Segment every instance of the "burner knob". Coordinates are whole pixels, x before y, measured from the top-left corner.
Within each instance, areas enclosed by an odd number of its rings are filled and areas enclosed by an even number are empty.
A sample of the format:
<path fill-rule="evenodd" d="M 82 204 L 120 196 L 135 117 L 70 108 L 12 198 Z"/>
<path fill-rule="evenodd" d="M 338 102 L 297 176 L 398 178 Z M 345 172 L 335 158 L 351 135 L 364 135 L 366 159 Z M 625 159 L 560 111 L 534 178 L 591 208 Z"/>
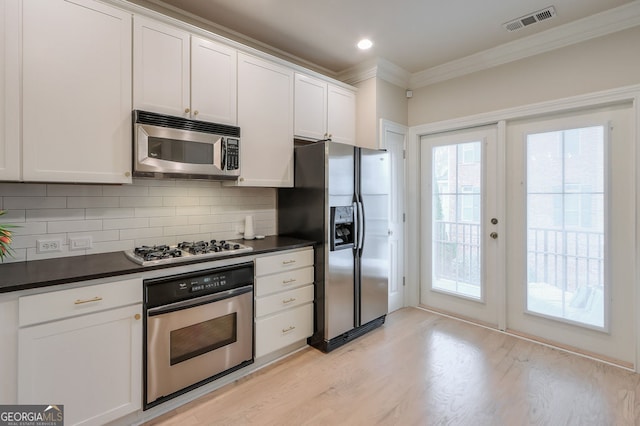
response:
<path fill-rule="evenodd" d="M 214 252 L 218 252 L 220 251 L 220 247 L 218 246 L 213 246 L 212 248 Z"/>
<path fill-rule="evenodd" d="M 212 244 L 210 245 L 215 245 L 216 241 L 217 242 L 215 239 L 212 239 L 210 243 Z"/>
<path fill-rule="evenodd" d="M 230 248 L 230 244 L 226 243 L 224 243 L 223 246 L 224 249 L 227 250 Z"/>
<path fill-rule="evenodd" d="M 234 244 L 233 249 L 239 249 L 240 247 L 240 245 L 238 244 Z"/>
<path fill-rule="evenodd" d="M 226 240 L 221 240 L 219 243 L 224 246 L 226 244 Z"/>

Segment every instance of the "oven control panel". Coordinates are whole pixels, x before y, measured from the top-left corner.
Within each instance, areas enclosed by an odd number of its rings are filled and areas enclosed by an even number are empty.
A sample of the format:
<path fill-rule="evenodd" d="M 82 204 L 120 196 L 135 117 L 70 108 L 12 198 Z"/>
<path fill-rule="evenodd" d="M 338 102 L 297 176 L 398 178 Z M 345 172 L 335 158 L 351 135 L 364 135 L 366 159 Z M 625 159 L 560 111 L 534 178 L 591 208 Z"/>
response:
<path fill-rule="evenodd" d="M 170 276 L 156 279 L 145 280 L 145 300 L 147 308 L 151 308 L 224 291 L 253 284 L 254 276 L 254 262 L 247 262 L 241 264 L 190 273 Z"/>

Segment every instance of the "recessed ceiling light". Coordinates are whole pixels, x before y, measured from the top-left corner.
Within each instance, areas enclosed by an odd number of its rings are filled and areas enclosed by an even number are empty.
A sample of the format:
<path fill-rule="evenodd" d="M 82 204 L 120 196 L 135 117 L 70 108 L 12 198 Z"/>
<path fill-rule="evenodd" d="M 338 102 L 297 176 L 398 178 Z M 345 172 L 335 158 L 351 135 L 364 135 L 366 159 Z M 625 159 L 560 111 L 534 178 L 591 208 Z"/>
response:
<path fill-rule="evenodd" d="M 371 48 L 373 46 L 373 42 L 371 40 L 367 39 L 362 39 L 357 43 L 357 47 L 362 50 L 366 50 Z"/>

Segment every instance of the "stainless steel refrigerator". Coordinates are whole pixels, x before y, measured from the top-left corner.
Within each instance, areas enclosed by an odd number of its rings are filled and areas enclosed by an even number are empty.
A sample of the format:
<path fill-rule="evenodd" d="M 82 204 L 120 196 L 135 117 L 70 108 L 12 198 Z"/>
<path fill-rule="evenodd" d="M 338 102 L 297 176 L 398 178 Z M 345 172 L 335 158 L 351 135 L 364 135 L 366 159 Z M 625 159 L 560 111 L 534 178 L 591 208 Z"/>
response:
<path fill-rule="evenodd" d="M 390 167 L 388 153 L 331 142 L 319 142 L 295 148 L 295 187 L 278 189 L 278 234 L 298 237 L 316 241 L 315 254 L 315 280 L 314 335 L 309 338 L 309 344 L 328 352 L 384 323 L 388 308 L 389 250 L 388 224 Z"/>

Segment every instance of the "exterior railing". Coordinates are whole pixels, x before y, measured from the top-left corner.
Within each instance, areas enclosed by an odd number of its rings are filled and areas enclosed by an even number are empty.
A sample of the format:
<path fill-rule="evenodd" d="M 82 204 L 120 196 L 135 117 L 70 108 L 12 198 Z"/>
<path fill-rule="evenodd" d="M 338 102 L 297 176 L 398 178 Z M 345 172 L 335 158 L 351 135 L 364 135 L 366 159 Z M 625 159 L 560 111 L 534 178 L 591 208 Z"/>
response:
<path fill-rule="evenodd" d="M 602 232 L 537 228 L 529 228 L 527 238 L 527 274 L 528 282 L 543 282 L 566 291 L 574 291 L 581 286 L 602 287 L 604 280 L 604 236 Z M 440 278 L 473 285 L 481 285 L 481 245 L 480 224 L 435 221 L 433 242 L 434 258 L 434 276 Z"/>

